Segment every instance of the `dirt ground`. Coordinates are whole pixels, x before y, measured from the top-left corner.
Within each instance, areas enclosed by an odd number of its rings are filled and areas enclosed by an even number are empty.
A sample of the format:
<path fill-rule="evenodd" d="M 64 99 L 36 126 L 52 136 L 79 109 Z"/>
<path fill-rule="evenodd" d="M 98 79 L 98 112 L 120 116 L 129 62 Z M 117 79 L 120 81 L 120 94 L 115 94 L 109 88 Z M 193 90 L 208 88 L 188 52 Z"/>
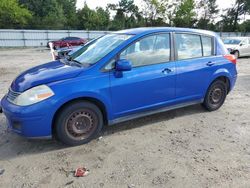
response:
<path fill-rule="evenodd" d="M 238 63 L 238 79 L 235 89 L 229 94 L 223 107 L 216 112 L 207 112 L 199 105 L 184 108 L 154 115 L 123 123 L 104 129 L 100 138 L 92 141 L 88 144 L 76 147 L 67 147 L 53 140 L 28 140 L 7 131 L 7 128 L 4 115 L 0 113 L 0 187 L 81 187 L 157 187 L 250 187 L 250 58 L 241 58 Z M 0 49 L 0 98 L 6 93 L 11 82 L 19 73 L 28 68 L 46 62 L 51 59 L 50 51 L 38 49 Z M 73 177 L 72 171 L 81 166 L 87 167 L 90 171 L 88 176 L 80 178 Z M 1 175 L 1 169 L 5 170 Z"/>

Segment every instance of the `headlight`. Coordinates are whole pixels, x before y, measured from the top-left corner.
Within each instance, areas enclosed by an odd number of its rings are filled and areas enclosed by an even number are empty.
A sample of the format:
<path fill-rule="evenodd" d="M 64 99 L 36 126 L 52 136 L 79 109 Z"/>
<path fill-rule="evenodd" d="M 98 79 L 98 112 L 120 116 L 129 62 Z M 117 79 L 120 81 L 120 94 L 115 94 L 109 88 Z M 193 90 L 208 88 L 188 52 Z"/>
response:
<path fill-rule="evenodd" d="M 25 106 L 33 104 L 44 100 L 54 95 L 54 93 L 48 86 L 44 85 L 40 85 L 32 88 L 20 94 L 13 102 L 15 104 L 21 106 Z"/>

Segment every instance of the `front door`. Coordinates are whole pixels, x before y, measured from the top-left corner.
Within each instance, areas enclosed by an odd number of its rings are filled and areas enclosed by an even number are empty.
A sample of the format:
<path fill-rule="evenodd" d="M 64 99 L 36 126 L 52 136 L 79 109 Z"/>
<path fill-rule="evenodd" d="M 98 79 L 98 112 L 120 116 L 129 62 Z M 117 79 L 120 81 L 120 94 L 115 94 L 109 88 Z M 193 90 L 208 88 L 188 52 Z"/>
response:
<path fill-rule="evenodd" d="M 126 59 L 132 62 L 132 70 L 122 73 L 122 77 L 116 77 L 114 72 L 110 72 L 111 91 L 113 107 L 115 118 L 133 113 L 165 106 L 170 101 L 175 99 L 175 83 L 176 73 L 175 62 L 170 61 L 170 33 L 164 33 L 162 34 L 157 34 L 148 36 L 141 39 L 131 45 L 121 52 L 120 59 Z"/>

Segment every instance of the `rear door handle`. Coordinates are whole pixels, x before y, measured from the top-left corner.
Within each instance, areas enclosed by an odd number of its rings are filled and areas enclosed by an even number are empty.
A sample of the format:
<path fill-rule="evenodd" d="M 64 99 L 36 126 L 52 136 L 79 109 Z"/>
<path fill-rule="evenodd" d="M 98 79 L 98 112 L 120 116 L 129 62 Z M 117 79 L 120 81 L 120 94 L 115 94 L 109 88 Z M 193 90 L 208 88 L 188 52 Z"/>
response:
<path fill-rule="evenodd" d="M 210 66 L 211 66 L 215 64 L 214 62 L 210 61 L 205 65 Z"/>
<path fill-rule="evenodd" d="M 168 68 L 166 68 L 162 70 L 162 73 L 167 74 L 172 72 L 172 69 Z"/>

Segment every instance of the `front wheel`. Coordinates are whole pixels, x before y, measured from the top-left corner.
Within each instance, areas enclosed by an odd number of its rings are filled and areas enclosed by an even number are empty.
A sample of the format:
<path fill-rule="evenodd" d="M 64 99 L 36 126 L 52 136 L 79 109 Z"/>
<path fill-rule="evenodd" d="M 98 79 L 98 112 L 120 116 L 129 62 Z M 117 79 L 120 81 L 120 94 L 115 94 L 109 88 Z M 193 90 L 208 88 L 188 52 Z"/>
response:
<path fill-rule="evenodd" d="M 220 108 L 223 104 L 226 98 L 227 92 L 227 88 L 226 83 L 220 80 L 217 80 L 213 82 L 208 89 L 204 100 L 203 105 L 208 111 L 214 111 Z"/>
<path fill-rule="evenodd" d="M 60 112 L 55 122 L 56 130 L 56 135 L 59 140 L 64 143 L 71 146 L 84 144 L 90 141 L 99 133 L 102 128 L 103 124 L 103 117 L 102 113 L 98 107 L 92 103 L 85 101 L 77 101 L 79 102 L 75 102 L 68 105 L 64 108 Z"/>

